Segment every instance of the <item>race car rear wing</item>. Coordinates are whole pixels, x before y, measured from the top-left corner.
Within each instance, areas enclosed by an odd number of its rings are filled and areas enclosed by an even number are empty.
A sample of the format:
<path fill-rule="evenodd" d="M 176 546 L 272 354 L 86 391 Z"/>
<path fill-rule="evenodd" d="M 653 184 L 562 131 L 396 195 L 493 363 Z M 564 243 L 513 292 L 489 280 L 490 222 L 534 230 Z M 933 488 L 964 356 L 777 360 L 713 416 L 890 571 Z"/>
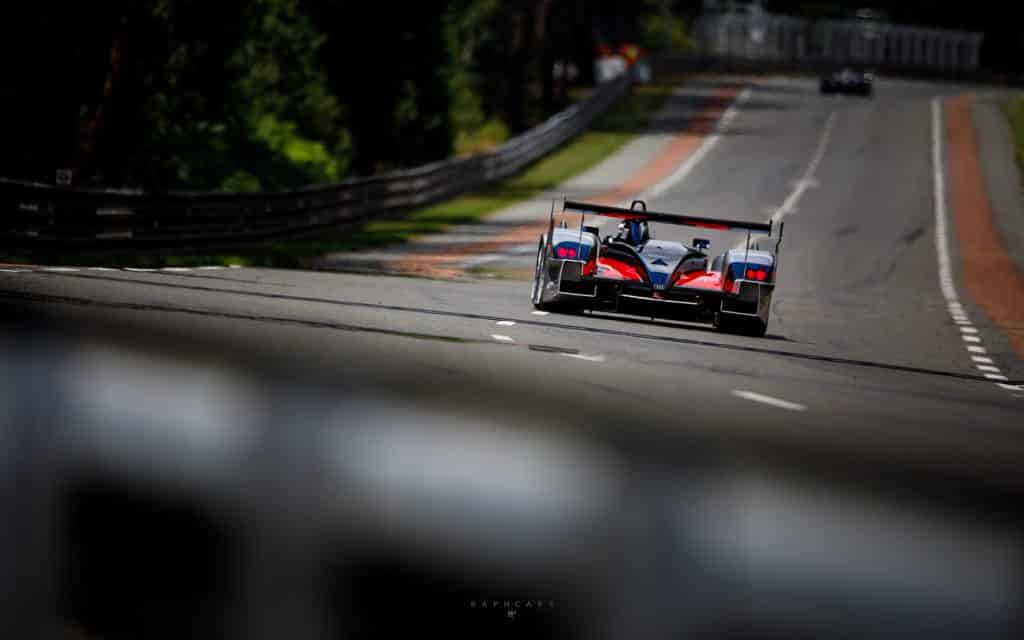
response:
<path fill-rule="evenodd" d="M 648 211 L 645 204 L 638 200 L 633 202 L 634 206 L 639 203 L 645 208 L 641 209 L 628 208 L 570 200 L 564 200 L 563 210 L 594 214 L 614 218 L 635 220 L 640 219 L 655 222 L 725 231 L 737 230 L 741 231 L 767 233 L 770 237 L 772 230 L 772 221 L 764 223 L 701 217 L 670 213 Z"/>

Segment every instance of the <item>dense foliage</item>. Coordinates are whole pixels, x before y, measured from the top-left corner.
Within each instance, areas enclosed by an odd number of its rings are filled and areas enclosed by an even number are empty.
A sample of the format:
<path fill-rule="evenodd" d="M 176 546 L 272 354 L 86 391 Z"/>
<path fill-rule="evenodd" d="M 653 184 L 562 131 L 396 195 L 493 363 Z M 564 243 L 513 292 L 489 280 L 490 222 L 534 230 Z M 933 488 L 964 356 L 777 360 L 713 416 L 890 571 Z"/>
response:
<path fill-rule="evenodd" d="M 57 168 L 73 168 L 76 184 L 157 190 L 189 188 L 246 191 L 330 182 L 487 149 L 565 106 L 580 89 L 592 84 L 594 52 L 631 41 L 650 51 L 692 46 L 685 27 L 702 8 L 699 0 L 419 0 L 415 2 L 355 2 L 348 0 L 106 0 L 74 3 L 10 3 L 0 24 L 0 58 L 3 62 L 0 175 L 52 183 Z M 1002 3 L 982 0 L 968 14 L 954 3 L 878 1 L 866 4 L 890 10 L 893 20 L 984 30 L 987 34 L 982 63 L 991 68 L 1020 64 L 1023 43 L 1016 20 L 1005 20 Z M 858 0 L 771 0 L 766 9 L 814 16 L 835 15 L 864 5 Z"/>
<path fill-rule="evenodd" d="M 2 125 L 6 147 L 0 157 L 0 175 L 52 182 L 57 168 L 74 167 L 76 184 L 152 188 L 219 188 L 240 191 L 307 185 L 420 164 L 493 146 L 566 105 L 572 88 L 592 83 L 591 65 L 597 41 L 637 37 L 658 28 L 649 15 L 669 11 L 672 1 L 616 4 L 582 0 L 470 0 L 354 3 L 349 0 L 109 0 L 99 3 L 26 4 L 5 15 L 0 54 L 9 69 L 2 91 L 5 104 Z M 578 70 L 572 78 L 550 72 L 554 68 Z M 664 36 L 678 43 L 678 22 Z"/>

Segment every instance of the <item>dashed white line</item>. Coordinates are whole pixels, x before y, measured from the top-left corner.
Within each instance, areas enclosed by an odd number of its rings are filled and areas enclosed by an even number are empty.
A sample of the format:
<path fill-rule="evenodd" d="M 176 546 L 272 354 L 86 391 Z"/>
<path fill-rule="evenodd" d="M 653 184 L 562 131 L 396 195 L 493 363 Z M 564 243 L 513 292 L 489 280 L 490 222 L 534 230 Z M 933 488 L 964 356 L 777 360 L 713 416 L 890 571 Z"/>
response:
<path fill-rule="evenodd" d="M 604 355 L 600 354 L 591 355 L 583 354 L 579 354 L 561 353 L 560 355 L 571 358 L 592 362 L 602 362 L 605 360 Z"/>
<path fill-rule="evenodd" d="M 88 270 L 93 271 L 116 271 L 117 269 L 111 267 L 107 267 L 98 266 L 94 267 L 88 267 Z"/>
<path fill-rule="evenodd" d="M 545 316 L 549 315 L 549 312 L 540 310 L 535 310 L 531 312 L 532 315 L 539 316 Z"/>
<path fill-rule="evenodd" d="M 29 270 L 24 269 L 10 269 L 2 268 L 4 269 L 0 269 L 0 272 L 13 273 L 19 273 L 27 271 Z"/>
<path fill-rule="evenodd" d="M 491 334 L 491 338 L 497 341 L 502 342 L 506 342 L 511 343 L 516 341 L 509 336 L 505 335 L 497 334 Z"/>
<path fill-rule="evenodd" d="M 778 207 L 772 208 L 769 219 L 773 222 L 778 222 L 787 215 L 795 212 L 797 205 L 807 190 L 820 185 L 814 176 L 826 153 L 838 115 L 838 111 L 833 111 L 827 118 L 814 152 L 800 177 L 794 184 L 794 188 Z M 740 241 L 732 249 L 744 249 L 745 241 Z"/>
<path fill-rule="evenodd" d="M 126 267 L 122 270 L 132 272 L 154 272 L 158 270 L 155 268 L 146 268 L 130 267 Z"/>
<path fill-rule="evenodd" d="M 40 270 L 47 272 L 61 273 L 72 272 L 78 272 L 80 269 L 76 267 L 44 267 Z"/>
<path fill-rule="evenodd" d="M 748 99 L 750 95 L 749 87 L 739 93 L 732 104 L 722 114 L 714 132 L 706 137 L 696 151 L 687 158 L 672 174 L 635 196 L 636 199 L 651 200 L 659 196 L 667 190 L 685 179 L 687 176 L 720 141 L 720 135 L 728 124 L 735 118 L 740 105 Z"/>
<path fill-rule="evenodd" d="M 206 266 L 200 266 L 196 268 L 199 270 L 220 270 L 225 268 L 225 267 L 218 265 L 210 265 Z"/>
<path fill-rule="evenodd" d="M 943 162 L 943 142 L 941 101 L 938 97 L 933 97 L 931 101 L 933 192 L 933 202 L 935 218 L 935 232 L 934 239 L 938 264 L 938 278 L 941 292 L 947 303 L 950 315 L 961 333 L 961 337 L 970 356 L 977 370 L 983 372 L 984 378 L 997 382 L 999 387 L 1012 391 L 1024 391 L 1024 385 L 1016 385 L 1001 384 L 1009 380 L 994 363 L 993 359 L 979 354 L 986 354 L 985 348 L 980 345 L 981 339 L 979 330 L 973 326 L 963 305 L 959 302 L 952 273 L 952 266 L 947 235 L 948 216 L 947 212 L 945 176 Z"/>
<path fill-rule="evenodd" d="M 792 411 L 806 411 L 807 407 L 801 404 L 749 391 L 739 390 L 732 390 L 730 394 L 751 401 L 769 405 L 775 407 Z"/>
<path fill-rule="evenodd" d="M 793 190 L 771 216 L 772 222 L 777 222 L 790 213 L 794 212 L 799 201 L 808 189 L 818 186 L 818 182 L 814 178 L 818 168 L 824 157 L 839 113 L 833 110 L 829 116 L 826 122 L 814 153 L 800 178 L 796 182 Z"/>
<path fill-rule="evenodd" d="M 503 326 L 514 326 L 517 324 L 515 321 L 507 320 L 496 321 L 496 325 Z"/>
<path fill-rule="evenodd" d="M 160 271 L 172 273 L 178 273 L 187 272 L 191 271 L 191 268 L 185 267 L 162 267 Z"/>

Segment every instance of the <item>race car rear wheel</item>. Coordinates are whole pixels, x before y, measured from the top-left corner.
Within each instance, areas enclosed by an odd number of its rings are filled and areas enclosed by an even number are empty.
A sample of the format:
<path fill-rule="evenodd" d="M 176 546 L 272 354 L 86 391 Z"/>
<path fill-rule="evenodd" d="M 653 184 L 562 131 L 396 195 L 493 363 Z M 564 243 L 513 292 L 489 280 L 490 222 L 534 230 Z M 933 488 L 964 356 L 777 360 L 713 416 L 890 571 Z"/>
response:
<path fill-rule="evenodd" d="M 767 328 L 767 324 L 759 319 L 753 319 L 747 323 L 744 334 L 753 337 L 762 337 L 766 334 Z"/>
<path fill-rule="evenodd" d="M 754 337 L 762 337 L 766 334 L 767 324 L 759 318 L 753 317 L 749 318 L 732 316 L 719 312 L 715 314 L 714 325 L 715 329 L 724 333 L 743 335 Z"/>

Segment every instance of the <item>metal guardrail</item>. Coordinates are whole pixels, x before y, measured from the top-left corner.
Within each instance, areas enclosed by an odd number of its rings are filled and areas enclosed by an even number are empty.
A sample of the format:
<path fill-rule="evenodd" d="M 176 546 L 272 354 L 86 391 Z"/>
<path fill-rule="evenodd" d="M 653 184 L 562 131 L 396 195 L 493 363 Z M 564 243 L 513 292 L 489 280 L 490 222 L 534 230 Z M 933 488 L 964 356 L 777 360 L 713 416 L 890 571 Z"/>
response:
<path fill-rule="evenodd" d="M 337 184 L 283 191 L 240 194 L 219 192 L 177 191 L 157 194 L 133 190 L 80 189 L 0 178 L 0 244 L 12 251 L 105 251 L 222 246 L 286 236 L 398 210 L 426 205 L 512 175 L 578 134 L 619 99 L 633 83 L 633 68 L 600 86 L 588 98 L 552 116 L 541 125 L 511 139 L 490 152 L 466 158 L 447 160 L 364 178 L 351 179 Z"/>

